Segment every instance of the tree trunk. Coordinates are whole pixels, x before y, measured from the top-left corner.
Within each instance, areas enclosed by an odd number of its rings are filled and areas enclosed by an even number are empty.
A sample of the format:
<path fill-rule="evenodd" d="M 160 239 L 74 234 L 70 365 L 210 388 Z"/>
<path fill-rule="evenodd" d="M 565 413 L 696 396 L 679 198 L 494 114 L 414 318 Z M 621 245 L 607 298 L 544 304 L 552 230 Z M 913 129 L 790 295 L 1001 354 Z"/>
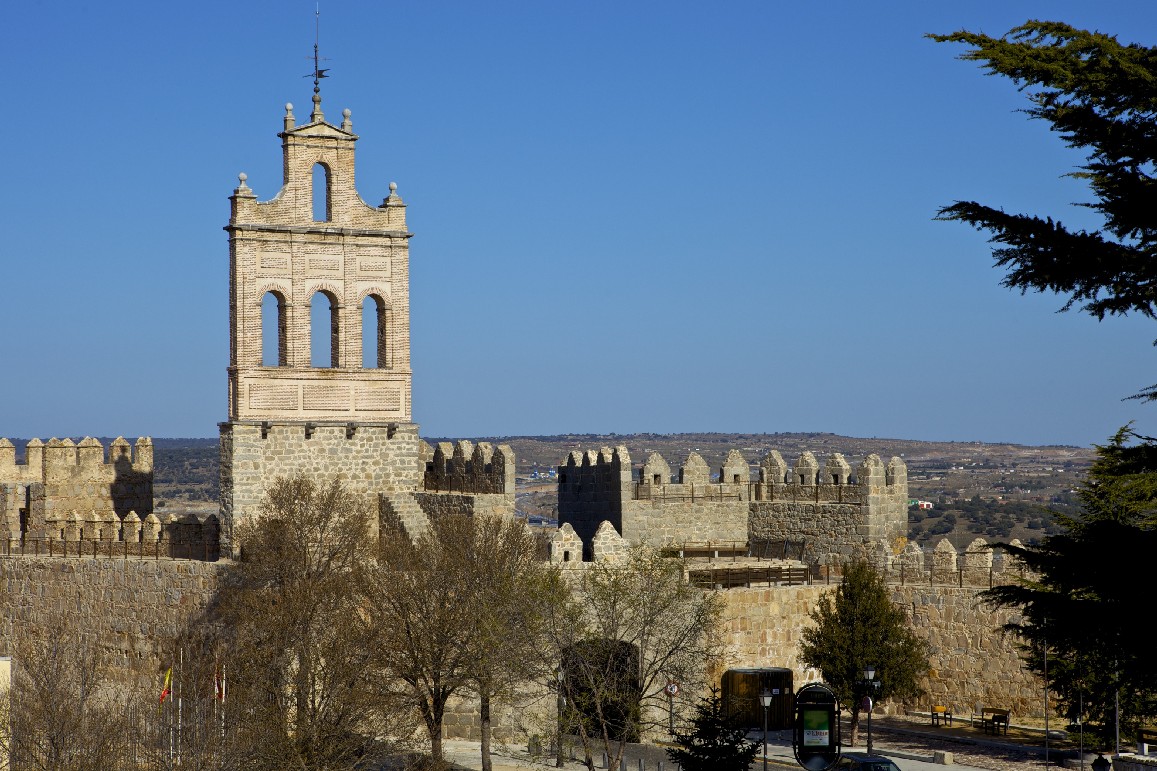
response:
<path fill-rule="evenodd" d="M 850 728 L 851 735 L 850 746 L 856 747 L 858 743 L 860 709 L 854 708 L 851 713 Z"/>
<path fill-rule="evenodd" d="M 437 697 L 430 697 L 428 701 L 424 700 L 420 703 L 422 715 L 427 729 L 431 750 L 431 756 L 435 767 L 441 768 L 443 759 L 442 730 L 445 702 Z"/>
<path fill-rule="evenodd" d="M 481 747 L 482 771 L 492 771 L 492 764 L 490 748 L 491 730 L 491 720 L 490 709 L 491 703 L 489 694 L 480 694 Z"/>

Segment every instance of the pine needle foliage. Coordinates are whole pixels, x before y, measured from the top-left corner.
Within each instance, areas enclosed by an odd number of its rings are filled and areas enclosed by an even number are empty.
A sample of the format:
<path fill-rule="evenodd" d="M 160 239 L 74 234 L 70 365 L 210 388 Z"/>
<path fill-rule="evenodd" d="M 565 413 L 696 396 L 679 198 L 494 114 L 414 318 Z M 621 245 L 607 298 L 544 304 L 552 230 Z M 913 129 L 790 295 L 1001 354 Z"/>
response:
<path fill-rule="evenodd" d="M 1078 29 L 1060 22 L 1031 20 L 998 37 L 965 31 L 927 36 L 938 42 L 963 43 L 972 47 L 958 58 L 981 63 L 987 74 L 1006 77 L 1026 93 L 1031 106 L 1023 111 L 1031 118 L 1047 121 L 1068 147 L 1087 152 L 1087 162 L 1069 175 L 1087 182 L 1095 200 L 1079 204 L 1100 213 L 1104 226 L 1094 231 L 1072 230 L 1053 217 L 1010 213 L 973 201 L 958 201 L 939 210 L 937 219 L 962 221 L 989 233 L 996 265 L 1008 271 L 1001 284 L 1020 291 L 1051 292 L 1069 296 L 1061 310 L 1077 307 L 1101 321 L 1107 315 L 1139 314 L 1157 319 L 1157 182 L 1154 165 L 1157 155 L 1157 48 L 1121 43 L 1112 35 Z M 1134 396 L 1147 400 L 1157 399 L 1156 384 Z"/>
<path fill-rule="evenodd" d="M 1107 742 L 1114 729 L 1116 708 L 1119 703 L 1121 724 L 1126 735 L 1147 720 L 1157 717 L 1157 662 L 1152 655 L 1152 644 L 1136 623 L 1138 609 L 1146 607 L 1150 597 L 1152 555 L 1157 553 L 1157 440 L 1139 435 L 1125 426 L 1106 445 L 1097 447 L 1097 457 L 1078 495 L 1084 507 L 1080 516 L 1057 515 L 1062 532 L 1029 547 L 1002 546 L 1026 567 L 1026 577 L 1015 584 L 992 588 L 983 596 L 992 603 L 1021 610 L 1021 615 L 1004 628 L 1019 638 L 1026 667 L 1045 678 L 1061 713 L 1073 720 L 1080 718 Z"/>
<path fill-rule="evenodd" d="M 678 746 L 667 750 L 668 758 L 685 771 L 747 771 L 759 750 L 759 742 L 747 740 L 747 730 L 725 714 L 721 699 L 715 694 L 697 704 L 687 732 L 676 732 L 675 739 Z"/>
<path fill-rule="evenodd" d="M 816 625 L 804 630 L 800 658 L 806 666 L 818 668 L 843 707 L 851 711 L 853 735 L 858 728 L 860 704 L 865 695 L 882 701 L 892 697 L 915 698 L 922 693 L 921 681 L 928 674 L 928 645 L 909 628 L 905 615 L 891 600 L 882 576 L 867 562 L 859 561 L 843 565 L 843 581 L 834 592 L 823 595 L 810 617 Z M 875 667 L 880 687 L 871 691 L 864 679 L 864 671 L 869 665 Z"/>

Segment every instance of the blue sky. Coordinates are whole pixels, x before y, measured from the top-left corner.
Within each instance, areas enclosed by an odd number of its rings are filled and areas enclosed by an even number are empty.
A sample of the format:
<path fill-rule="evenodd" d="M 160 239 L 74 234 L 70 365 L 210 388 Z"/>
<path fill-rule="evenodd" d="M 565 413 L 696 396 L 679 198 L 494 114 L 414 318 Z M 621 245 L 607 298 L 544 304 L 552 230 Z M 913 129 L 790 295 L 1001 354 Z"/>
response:
<path fill-rule="evenodd" d="M 358 186 L 365 200 L 382 200 L 392 179 L 409 205 L 415 418 L 425 435 L 464 436 L 573 432 L 828 431 L 860 436 L 1087 444 L 1102 440 L 1127 420 L 1157 434 L 1157 408 L 1120 399 L 1157 380 L 1154 322 L 1055 313 L 1063 301 L 1002 290 L 984 236 L 960 224 L 932 222 L 936 207 L 965 198 L 1096 226 L 1073 202 L 1089 199 L 1081 184 L 1062 176 L 1083 159 L 1018 112 L 1024 96 L 922 35 L 965 28 L 998 34 L 1029 18 L 1057 19 L 1154 46 L 1157 9 L 1151 2 L 629 3 L 528 2 L 322 3 L 321 46 L 332 76 L 322 88 L 328 118 L 350 107 L 359 142 Z M 228 200 L 239 170 L 262 200 L 275 196 L 281 180 L 278 132 L 286 100 L 308 113 L 314 2 L 10 3 L 0 33 L 7 59 L 1 139 L 9 151 L 0 192 L 0 435 L 214 436 L 226 410 Z"/>

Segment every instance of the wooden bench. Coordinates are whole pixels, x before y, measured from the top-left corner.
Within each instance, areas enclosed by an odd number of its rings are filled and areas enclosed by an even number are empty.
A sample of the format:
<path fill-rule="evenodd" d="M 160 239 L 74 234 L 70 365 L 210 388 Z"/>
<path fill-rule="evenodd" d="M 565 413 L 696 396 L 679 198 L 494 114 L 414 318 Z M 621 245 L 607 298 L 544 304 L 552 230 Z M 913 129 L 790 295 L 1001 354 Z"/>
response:
<path fill-rule="evenodd" d="M 1149 728 L 1142 728 L 1138 730 L 1137 739 L 1138 748 L 1137 753 L 1141 755 L 1150 755 L 1150 748 L 1157 748 L 1157 729 Z"/>
<path fill-rule="evenodd" d="M 974 716 L 974 720 L 978 718 L 982 729 L 985 733 L 990 733 L 994 735 L 1001 734 L 1007 735 L 1007 731 L 1009 722 L 1009 710 L 996 708 L 982 708 L 978 717 Z"/>
<path fill-rule="evenodd" d="M 945 725 L 943 724 L 952 725 L 953 715 L 951 708 L 941 705 L 935 705 L 931 707 L 932 726 Z"/>

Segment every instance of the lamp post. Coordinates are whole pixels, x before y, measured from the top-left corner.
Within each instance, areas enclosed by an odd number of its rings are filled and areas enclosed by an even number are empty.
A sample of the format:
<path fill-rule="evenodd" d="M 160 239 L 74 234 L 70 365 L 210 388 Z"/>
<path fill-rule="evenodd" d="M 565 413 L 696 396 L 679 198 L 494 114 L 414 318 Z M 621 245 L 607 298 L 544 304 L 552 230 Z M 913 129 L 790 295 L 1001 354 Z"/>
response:
<path fill-rule="evenodd" d="M 772 693 L 765 687 L 762 691 L 759 698 L 763 708 L 763 770 L 767 771 L 767 736 L 768 714 L 772 699 Z"/>
<path fill-rule="evenodd" d="M 1094 771 L 1109 771 L 1111 767 L 1111 764 L 1109 760 L 1103 757 L 1103 753 L 1098 753 L 1098 757 L 1092 761 L 1091 766 Z"/>
<path fill-rule="evenodd" d="M 867 752 L 869 755 L 873 754 L 873 747 L 871 727 L 871 718 L 874 705 L 870 693 L 879 688 L 880 684 L 875 678 L 876 674 L 876 669 L 874 665 L 867 665 L 864 671 L 864 677 L 869 695 L 865 696 L 864 703 L 867 713 Z"/>

